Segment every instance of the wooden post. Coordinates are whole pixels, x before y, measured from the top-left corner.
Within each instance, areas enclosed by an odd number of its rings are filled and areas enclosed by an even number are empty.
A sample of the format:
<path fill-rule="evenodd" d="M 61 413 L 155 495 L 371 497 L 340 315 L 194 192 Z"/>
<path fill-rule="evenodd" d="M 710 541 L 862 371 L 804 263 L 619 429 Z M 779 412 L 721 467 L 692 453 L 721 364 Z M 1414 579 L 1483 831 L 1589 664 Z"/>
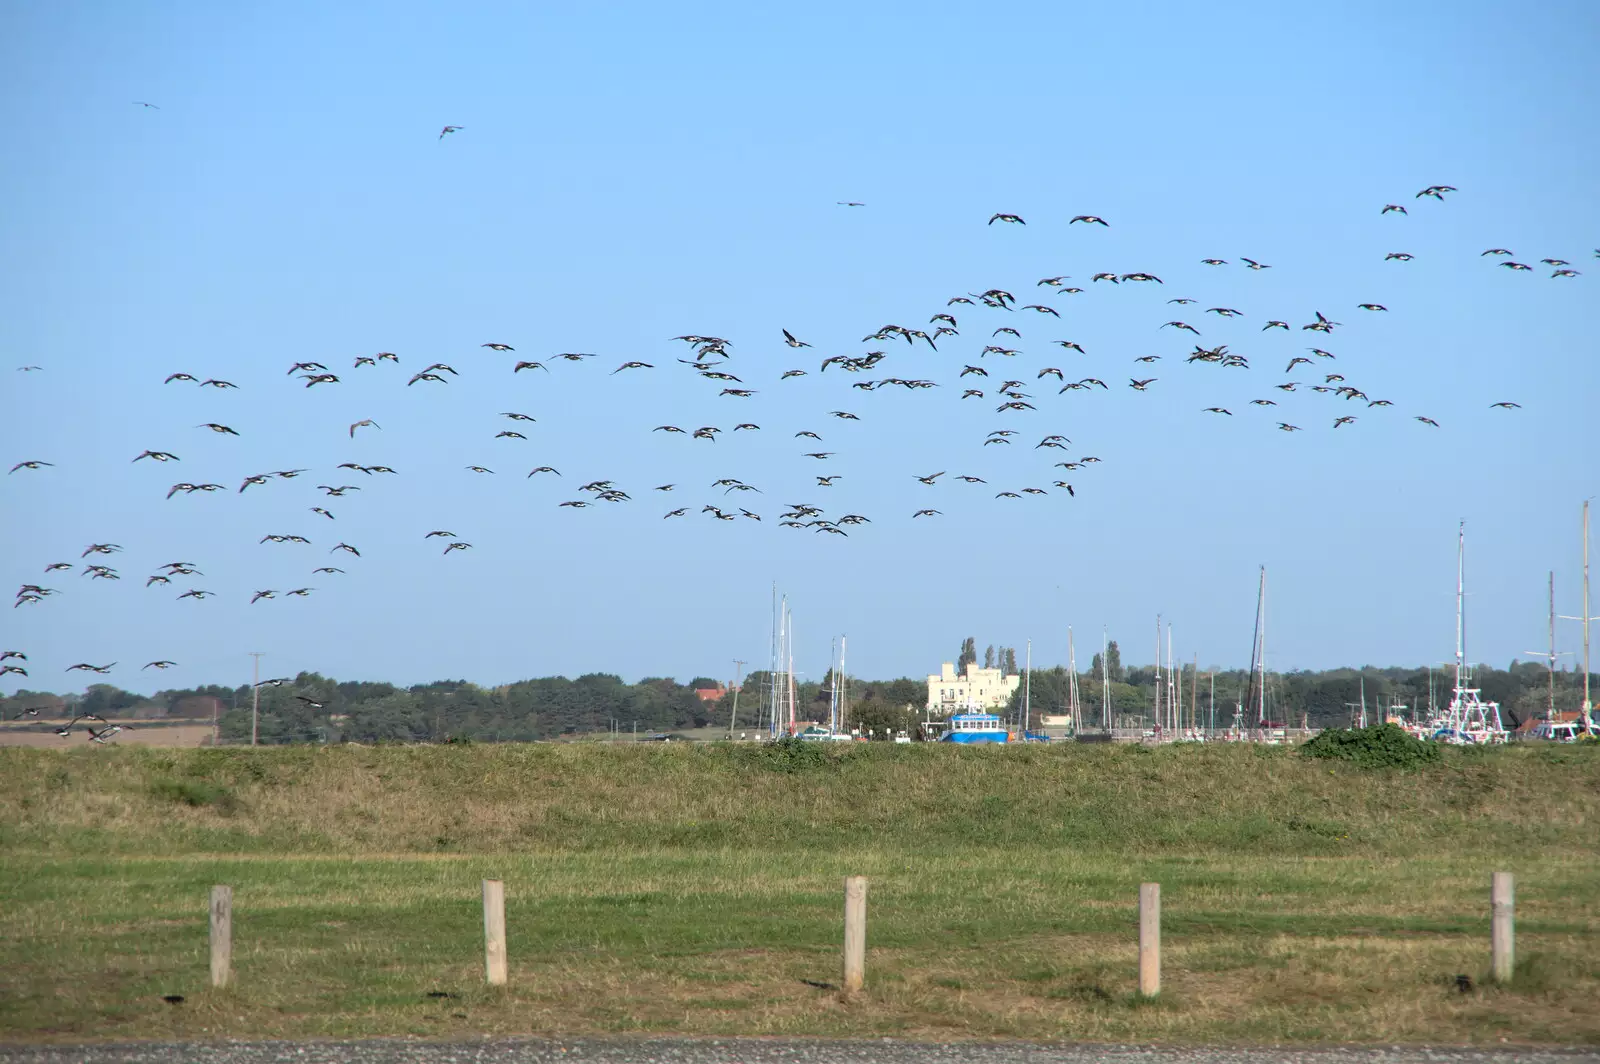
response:
<path fill-rule="evenodd" d="M 232 893 L 230 886 L 216 885 L 211 888 L 210 903 L 210 966 L 212 986 L 218 988 L 225 987 L 231 979 L 231 927 Z"/>
<path fill-rule="evenodd" d="M 1510 872 L 1496 872 L 1492 874 L 1491 891 L 1491 935 L 1492 977 L 1496 983 L 1507 984 L 1511 983 L 1514 967 L 1514 879 Z"/>
<path fill-rule="evenodd" d="M 843 962 L 843 991 L 847 995 L 857 992 L 862 988 L 864 979 L 864 962 L 866 938 L 866 914 L 867 880 L 861 876 L 851 876 L 845 878 L 845 920 Z"/>
<path fill-rule="evenodd" d="M 507 979 L 507 954 L 506 949 L 503 880 L 482 880 L 485 939 L 485 962 L 487 983 L 492 986 L 506 985 Z"/>
<path fill-rule="evenodd" d="M 1141 996 L 1149 998 L 1159 995 L 1161 976 L 1160 951 L 1160 883 L 1142 883 L 1139 892 L 1139 991 Z"/>

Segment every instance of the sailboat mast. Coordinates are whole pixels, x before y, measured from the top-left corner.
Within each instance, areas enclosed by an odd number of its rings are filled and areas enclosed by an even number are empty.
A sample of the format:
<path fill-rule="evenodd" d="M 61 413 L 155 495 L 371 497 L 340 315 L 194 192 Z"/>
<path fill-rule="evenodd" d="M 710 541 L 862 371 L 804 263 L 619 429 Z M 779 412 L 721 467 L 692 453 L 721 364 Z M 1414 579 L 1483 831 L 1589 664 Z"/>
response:
<path fill-rule="evenodd" d="M 1153 727 L 1160 728 L 1162 724 L 1162 681 L 1161 658 L 1161 617 L 1158 612 L 1156 619 L 1154 694 L 1154 708 L 1152 721 Z"/>
<path fill-rule="evenodd" d="M 1069 717 L 1072 723 L 1073 732 L 1075 736 L 1081 733 L 1082 728 L 1078 681 L 1075 663 L 1075 651 L 1072 628 L 1069 624 L 1068 632 L 1069 642 L 1069 689 L 1068 693 L 1069 705 Z"/>
<path fill-rule="evenodd" d="M 1552 570 L 1549 574 L 1549 586 L 1548 590 L 1549 606 L 1549 638 L 1547 712 L 1547 719 L 1553 723 L 1555 719 L 1554 698 L 1554 667 L 1556 659 L 1555 639 L 1554 575 Z"/>
<path fill-rule="evenodd" d="M 1455 663 L 1455 684 L 1458 694 L 1463 685 L 1464 639 L 1463 616 L 1464 588 L 1464 519 L 1458 527 L 1458 574 L 1456 598 L 1456 640 Z"/>
<path fill-rule="evenodd" d="M 841 635 L 840 640 L 839 671 L 835 678 L 834 684 L 838 692 L 838 725 L 835 730 L 840 730 L 846 727 L 847 713 L 848 684 L 844 677 L 847 645 L 847 636 Z"/>
<path fill-rule="evenodd" d="M 786 606 L 785 612 L 787 657 L 786 673 L 787 677 L 788 703 L 788 722 L 791 734 L 795 730 L 797 707 L 797 698 L 793 660 L 792 614 Z"/>
<path fill-rule="evenodd" d="M 1031 718 L 1031 638 L 1026 641 L 1025 660 L 1024 691 L 1023 720 L 1022 734 L 1025 741 Z"/>
<path fill-rule="evenodd" d="M 1198 701 L 1197 696 L 1198 674 L 1198 656 L 1195 652 L 1191 668 L 1191 687 L 1190 720 L 1191 727 L 1198 731 Z"/>
<path fill-rule="evenodd" d="M 1175 734 L 1181 725 L 1182 706 L 1181 693 L 1181 674 L 1177 674 L 1182 667 L 1177 665 L 1174 655 L 1172 639 L 1172 623 L 1167 624 L 1168 707 L 1172 730 Z"/>
<path fill-rule="evenodd" d="M 1590 713 L 1593 705 L 1590 694 L 1590 631 L 1591 609 L 1590 605 L 1589 548 L 1590 539 L 1589 526 L 1589 501 L 1583 502 L 1583 647 L 1584 663 L 1583 696 L 1582 726 L 1586 732 L 1590 731 Z"/>
<path fill-rule="evenodd" d="M 1260 600 L 1258 611 L 1261 620 L 1259 665 L 1260 673 L 1259 696 L 1259 713 L 1258 718 L 1264 727 L 1267 722 L 1266 705 L 1265 650 L 1266 613 L 1265 600 L 1265 570 L 1263 565 L 1261 569 L 1259 594 Z"/>
<path fill-rule="evenodd" d="M 831 734 L 838 730 L 838 638 L 836 634 L 833 641 L 827 649 L 827 699 L 827 731 Z"/>
<path fill-rule="evenodd" d="M 1113 718 L 1111 708 L 1111 700 L 1109 686 L 1108 635 L 1107 631 L 1103 626 L 1102 653 L 1101 657 L 1102 671 L 1102 709 L 1103 725 L 1108 732 L 1112 729 Z"/>
<path fill-rule="evenodd" d="M 1242 701 L 1237 707 L 1240 717 L 1247 707 L 1253 707 L 1256 700 L 1255 688 L 1262 646 L 1261 633 L 1265 574 L 1264 565 L 1260 569 L 1257 609 L 1252 638 L 1252 654 L 1246 692 Z"/>
<path fill-rule="evenodd" d="M 1213 670 L 1210 674 L 1209 719 L 1209 726 L 1208 731 L 1214 735 L 1215 727 L 1215 674 Z"/>

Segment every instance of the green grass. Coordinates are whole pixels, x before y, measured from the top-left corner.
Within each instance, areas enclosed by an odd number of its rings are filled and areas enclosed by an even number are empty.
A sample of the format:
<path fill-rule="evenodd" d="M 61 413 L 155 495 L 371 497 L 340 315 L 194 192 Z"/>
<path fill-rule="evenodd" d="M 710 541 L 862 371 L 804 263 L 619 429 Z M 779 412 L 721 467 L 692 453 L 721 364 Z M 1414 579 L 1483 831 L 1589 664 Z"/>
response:
<path fill-rule="evenodd" d="M 1195 1043 L 1301 1042 L 1600 1043 L 1600 860 L 1600 755 L 1584 748 L 1450 751 L 1441 763 L 1406 772 L 1365 772 L 1271 748 L 1030 748 L 987 750 L 867 745 L 800 757 L 759 747 L 651 745 L 212 749 L 206 751 L 0 749 L 0 1031 L 6 1039 L 644 1033 L 1009 1038 Z M 870 877 L 867 991 L 851 1002 L 807 983 L 838 983 L 843 876 Z M 1517 873 L 1518 974 L 1508 988 L 1488 985 L 1488 875 L 1496 868 Z M 1155 1005 L 1136 998 L 1135 900 L 1139 881 L 1163 884 L 1164 993 Z M 482 984 L 481 878 L 506 880 L 511 985 L 492 990 Z M 234 887 L 235 986 L 207 988 L 206 894 L 214 882 Z M 1470 974 L 1479 989 L 1457 993 L 1456 974 Z"/>

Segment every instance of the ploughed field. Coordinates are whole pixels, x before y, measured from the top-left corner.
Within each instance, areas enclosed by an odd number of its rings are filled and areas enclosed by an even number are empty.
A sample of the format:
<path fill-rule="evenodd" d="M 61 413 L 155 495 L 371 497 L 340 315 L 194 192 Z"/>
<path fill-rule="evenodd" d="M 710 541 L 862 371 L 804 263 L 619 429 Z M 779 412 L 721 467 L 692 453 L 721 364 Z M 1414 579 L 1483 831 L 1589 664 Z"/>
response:
<path fill-rule="evenodd" d="M 938 745 L 540 744 L 246 749 L 0 748 L 0 1037 L 9 1040 L 524 1034 L 679 1033 L 1187 1043 L 1600 1043 L 1600 745 L 1448 751 L 1442 762 L 1411 770 L 1364 771 L 1270 747 L 953 747 Z M 850 1001 L 838 996 L 843 876 L 869 876 L 866 989 Z M 1162 884 L 1164 991 L 1154 1002 L 1137 998 L 1136 895 L 1142 880 Z M 1517 973 L 1506 987 L 1489 981 L 1489 873 L 1515 873 Z M 510 983 L 484 986 L 481 879 L 505 881 Z M 209 988 L 207 892 L 214 883 L 233 887 L 233 986 Z"/>

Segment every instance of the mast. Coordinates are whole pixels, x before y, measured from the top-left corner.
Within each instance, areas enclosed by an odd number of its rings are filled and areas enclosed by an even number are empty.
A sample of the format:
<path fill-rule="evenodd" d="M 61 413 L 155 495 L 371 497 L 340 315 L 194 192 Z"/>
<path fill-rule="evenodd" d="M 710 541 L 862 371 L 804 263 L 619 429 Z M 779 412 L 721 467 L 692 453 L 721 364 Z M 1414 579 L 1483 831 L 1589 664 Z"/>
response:
<path fill-rule="evenodd" d="M 1556 658 L 1555 635 L 1554 577 L 1552 569 L 1549 574 L 1548 596 L 1549 602 L 1549 642 L 1547 712 L 1547 719 L 1553 724 L 1555 720 L 1554 691 L 1554 667 Z"/>
<path fill-rule="evenodd" d="M 1258 614 L 1261 620 L 1259 669 L 1260 673 L 1259 696 L 1259 719 L 1263 726 L 1267 723 L 1266 702 L 1265 634 L 1266 630 L 1265 589 L 1265 569 L 1263 564 L 1261 568 L 1260 581 Z"/>
<path fill-rule="evenodd" d="M 1265 569 L 1263 564 L 1260 568 L 1257 609 L 1253 633 L 1250 669 L 1244 700 L 1239 707 L 1241 714 L 1246 706 L 1253 706 L 1256 701 L 1256 688 L 1258 673 L 1262 665 L 1263 649 L 1262 631 L 1265 581 Z M 1264 693 L 1262 699 L 1264 704 Z"/>
<path fill-rule="evenodd" d="M 1455 687 L 1458 694 L 1463 685 L 1464 639 L 1463 614 L 1464 592 L 1464 519 L 1458 527 L 1458 575 L 1456 597 L 1456 640 L 1455 663 Z"/>
<path fill-rule="evenodd" d="M 785 617 L 786 673 L 786 683 L 788 703 L 788 722 L 790 734 L 794 733 L 796 721 L 797 701 L 793 661 L 792 614 L 787 605 L 785 596 Z"/>
<path fill-rule="evenodd" d="M 1078 676 L 1075 664 L 1075 652 L 1072 629 L 1070 624 L 1068 629 L 1069 645 L 1069 665 L 1068 688 L 1069 717 L 1072 723 L 1073 732 L 1075 737 L 1082 732 L 1081 710 L 1079 696 Z"/>
<path fill-rule="evenodd" d="M 847 710 L 848 684 L 844 677 L 847 643 L 847 636 L 840 636 L 839 672 L 835 677 L 834 685 L 838 691 L 839 720 L 837 730 L 847 727 Z"/>
<path fill-rule="evenodd" d="M 1106 629 L 1103 625 L 1102 653 L 1101 657 L 1102 669 L 1102 711 L 1103 725 L 1109 733 L 1112 729 L 1113 720 L 1111 699 L 1109 687 L 1108 634 Z"/>
<path fill-rule="evenodd" d="M 1210 674 L 1210 695 L 1208 700 L 1209 706 L 1209 726 L 1208 730 L 1214 737 L 1215 727 L 1215 674 L 1213 670 Z"/>
<path fill-rule="evenodd" d="M 765 705 L 769 735 L 776 735 L 778 716 L 777 712 L 778 626 L 778 601 L 775 581 L 772 588 L 771 619 L 771 632 L 769 640 L 769 669 L 767 675 L 768 694 Z"/>
<path fill-rule="evenodd" d="M 1590 695 L 1590 622 L 1592 618 L 1590 610 L 1589 545 L 1590 541 L 1589 528 L 1589 500 L 1584 500 L 1583 507 L 1583 641 L 1584 669 L 1583 687 L 1584 693 L 1581 717 L 1585 732 L 1592 731 L 1590 717 L 1593 704 Z"/>
<path fill-rule="evenodd" d="M 1167 691 L 1168 713 L 1172 730 L 1175 735 L 1180 725 L 1182 709 L 1181 698 L 1181 676 L 1174 678 L 1175 664 L 1172 642 L 1172 624 L 1168 621 L 1167 630 Z"/>
<path fill-rule="evenodd" d="M 1198 673 L 1198 656 L 1195 652 L 1191 668 L 1191 687 L 1190 718 L 1191 726 L 1198 732 L 1198 700 L 1197 695 Z"/>
<path fill-rule="evenodd" d="M 1582 622 L 1583 686 L 1583 700 L 1579 718 L 1580 726 L 1584 732 L 1593 735 L 1594 729 L 1590 716 L 1594 705 L 1591 695 L 1590 621 L 1596 618 L 1591 614 L 1589 553 L 1590 539 L 1590 500 L 1585 500 L 1582 505 L 1582 589 L 1583 608 L 1581 616 L 1561 615 L 1562 619 L 1578 620 Z"/>
<path fill-rule="evenodd" d="M 1161 657 L 1161 616 L 1158 612 L 1156 619 L 1155 660 L 1154 673 L 1154 705 L 1152 723 L 1155 728 L 1159 729 L 1162 725 L 1162 680 Z"/>
<path fill-rule="evenodd" d="M 837 700 L 839 680 L 838 667 L 838 641 L 836 636 L 830 647 L 829 720 L 829 730 L 830 734 L 837 731 L 836 723 L 838 716 L 838 704 Z"/>
<path fill-rule="evenodd" d="M 1031 638 L 1026 641 L 1025 660 L 1023 720 L 1022 734 L 1025 741 L 1031 718 Z"/>

